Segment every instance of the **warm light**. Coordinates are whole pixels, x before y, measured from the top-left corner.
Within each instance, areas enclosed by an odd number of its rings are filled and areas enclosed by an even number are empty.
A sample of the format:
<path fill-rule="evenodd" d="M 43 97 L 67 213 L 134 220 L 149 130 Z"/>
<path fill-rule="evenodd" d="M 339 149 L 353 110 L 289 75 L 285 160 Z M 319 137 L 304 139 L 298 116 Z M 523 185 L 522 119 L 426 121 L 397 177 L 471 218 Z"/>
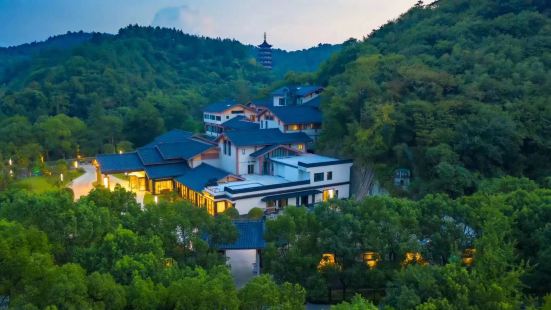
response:
<path fill-rule="evenodd" d="M 12 166 L 13 162 L 11 158 L 9 158 L 9 162 L 8 160 L 9 166 Z"/>
<path fill-rule="evenodd" d="M 335 266 L 335 255 L 331 253 L 324 253 L 318 265 L 318 270 L 325 269 L 323 268 L 331 267 Z"/>
<path fill-rule="evenodd" d="M 378 253 L 369 251 L 368 252 L 364 252 L 362 256 L 363 260 L 367 265 L 370 269 L 372 269 L 376 267 L 380 259 L 380 255 Z"/>
<path fill-rule="evenodd" d="M 12 169 L 9 170 L 9 175 L 12 176 L 14 175 L 12 174 L 14 174 Z"/>
<path fill-rule="evenodd" d="M 121 150 L 119 150 L 119 154 L 122 154 L 124 152 Z"/>
<path fill-rule="evenodd" d="M 78 161 L 74 161 L 74 163 L 73 164 L 75 169 L 77 169 L 79 166 Z"/>
<path fill-rule="evenodd" d="M 44 163 L 44 157 L 42 154 L 40 157 L 41 163 Z"/>
<path fill-rule="evenodd" d="M 415 263 L 421 265 L 426 265 L 429 263 L 422 257 L 421 253 L 417 252 L 406 252 L 404 260 L 402 263 L 403 266 L 406 266 L 410 264 Z"/>
<path fill-rule="evenodd" d="M 154 196 L 154 203 L 157 204 L 158 204 L 158 196 Z"/>
<path fill-rule="evenodd" d="M 62 172 L 60 175 L 60 181 L 63 182 L 64 181 L 64 177 Z"/>
<path fill-rule="evenodd" d="M 304 149 L 304 145 L 303 144 L 299 144 L 298 146 L 298 150 L 302 150 L 301 151 Z"/>
<path fill-rule="evenodd" d="M 107 176 L 106 175 L 103 179 L 103 184 L 105 188 L 109 188 L 109 180 Z"/>
<path fill-rule="evenodd" d="M 171 258 L 165 258 L 164 261 L 164 266 L 165 268 L 169 268 L 173 267 L 174 263 L 174 260 Z"/>
<path fill-rule="evenodd" d="M 472 248 L 468 248 L 464 250 L 462 257 L 462 261 L 464 265 L 468 266 L 472 266 L 472 265 L 474 261 L 474 256 L 476 253 L 476 249 Z"/>

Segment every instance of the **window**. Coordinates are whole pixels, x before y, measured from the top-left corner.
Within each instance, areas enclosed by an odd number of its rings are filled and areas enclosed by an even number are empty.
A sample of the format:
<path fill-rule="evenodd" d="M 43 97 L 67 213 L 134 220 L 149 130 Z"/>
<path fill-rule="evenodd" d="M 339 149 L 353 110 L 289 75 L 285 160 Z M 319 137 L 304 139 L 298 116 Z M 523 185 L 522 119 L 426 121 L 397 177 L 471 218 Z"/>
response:
<path fill-rule="evenodd" d="M 281 106 L 285 106 L 285 98 L 279 98 L 279 105 Z"/>
<path fill-rule="evenodd" d="M 328 171 L 330 172 L 327 172 L 327 180 L 332 180 L 332 171 Z"/>
<path fill-rule="evenodd" d="M 242 148 L 242 154 L 245 155 L 245 148 Z"/>
<path fill-rule="evenodd" d="M 304 149 L 304 145 L 303 144 L 299 144 L 297 147 L 298 150 L 303 151 Z"/>
<path fill-rule="evenodd" d="M 210 119 L 210 115 L 205 113 L 204 115 L 204 119 Z"/>
<path fill-rule="evenodd" d="M 254 164 L 249 164 L 248 167 L 248 172 L 246 173 L 250 174 L 254 174 Z"/>
<path fill-rule="evenodd" d="M 241 110 L 234 110 L 230 112 L 233 114 L 242 114 L 245 112 Z"/>
<path fill-rule="evenodd" d="M 223 152 L 226 156 L 227 152 L 227 143 L 224 139 L 223 146 Z"/>
<path fill-rule="evenodd" d="M 322 172 L 320 173 L 315 173 L 314 176 L 314 182 L 317 182 L 324 181 L 324 173 Z"/>
<path fill-rule="evenodd" d="M 229 119 L 229 115 L 226 115 L 226 120 Z"/>
<path fill-rule="evenodd" d="M 227 145 L 228 151 L 228 155 L 231 156 L 231 141 L 228 141 L 228 147 Z"/>

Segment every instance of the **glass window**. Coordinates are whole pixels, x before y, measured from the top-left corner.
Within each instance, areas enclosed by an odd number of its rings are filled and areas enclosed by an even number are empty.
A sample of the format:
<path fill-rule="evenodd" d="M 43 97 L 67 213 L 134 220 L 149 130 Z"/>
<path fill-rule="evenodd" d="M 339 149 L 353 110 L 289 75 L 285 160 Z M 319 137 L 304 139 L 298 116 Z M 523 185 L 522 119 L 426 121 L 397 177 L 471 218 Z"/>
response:
<path fill-rule="evenodd" d="M 324 174 L 323 172 L 321 173 L 315 173 L 314 176 L 314 182 L 317 182 L 324 181 Z"/>
<path fill-rule="evenodd" d="M 249 164 L 248 167 L 248 174 L 254 174 L 254 164 Z"/>
<path fill-rule="evenodd" d="M 328 171 L 330 172 L 327 172 L 327 180 L 332 180 L 332 171 Z"/>
<path fill-rule="evenodd" d="M 219 121 L 221 120 L 221 116 L 216 116 L 216 120 Z"/>
<path fill-rule="evenodd" d="M 231 156 L 231 141 L 228 141 L 228 155 Z"/>
<path fill-rule="evenodd" d="M 223 153 L 226 154 L 227 154 L 227 141 L 224 141 L 223 144 Z"/>

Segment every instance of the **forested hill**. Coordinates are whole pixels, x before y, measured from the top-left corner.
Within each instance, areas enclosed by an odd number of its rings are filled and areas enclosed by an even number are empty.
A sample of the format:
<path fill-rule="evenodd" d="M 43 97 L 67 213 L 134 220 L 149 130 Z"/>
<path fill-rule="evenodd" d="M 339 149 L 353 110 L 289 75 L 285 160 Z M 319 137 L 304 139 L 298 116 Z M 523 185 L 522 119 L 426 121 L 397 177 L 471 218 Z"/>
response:
<path fill-rule="evenodd" d="M 62 50 L 74 47 L 90 40 L 94 34 L 92 33 L 86 33 L 81 31 L 79 32 L 67 32 L 66 34 L 53 36 L 42 42 L 33 42 L 11 47 L 0 47 L 0 80 L 3 80 L 4 76 L 8 76 L 13 72 L 17 70 L 17 65 L 30 60 L 32 57 L 45 50 L 52 50 L 50 49 Z M 7 69 L 11 69 L 10 71 L 6 72 Z"/>
<path fill-rule="evenodd" d="M 174 30 L 146 27 L 130 26 L 120 30 L 117 35 L 95 34 L 90 40 L 73 48 L 42 51 L 9 75 L 0 91 L 0 138 L 2 154 L 32 160 L 39 158 L 37 152 L 44 152 L 51 158 L 74 156 L 78 145 L 84 155 L 94 155 L 99 152 L 111 152 L 121 143 L 128 149 L 128 140 L 136 146 L 144 144 L 160 133 L 173 128 L 192 130 L 200 128 L 200 108 L 209 102 L 231 96 L 243 99 L 255 96 L 255 92 L 273 81 L 272 74 L 254 63 L 248 54 L 248 47 L 236 41 L 196 37 Z"/>
<path fill-rule="evenodd" d="M 527 176 L 541 182 L 549 182 L 551 174 L 551 59 L 551 35 L 550 2 L 542 0 L 441 0 L 428 5 L 420 3 L 398 19 L 387 24 L 375 31 L 363 42 L 347 47 L 324 64 L 319 73 L 319 81 L 327 87 L 323 104 L 325 123 L 320 145 L 328 152 L 340 151 L 341 155 L 352 155 L 358 162 L 374 170 L 377 179 L 391 190 L 392 174 L 398 167 L 412 170 L 413 180 L 409 193 L 420 196 L 430 192 L 445 192 L 455 196 L 472 192 L 482 178 L 506 175 Z"/>
<path fill-rule="evenodd" d="M 342 49 L 344 44 L 319 44 L 311 48 L 293 51 L 288 51 L 277 48 L 273 50 L 273 71 L 276 77 L 284 77 L 289 72 L 314 72 L 318 70 L 320 65 L 327 60 L 334 54 Z M 251 56 L 255 57 L 258 51 L 256 47 L 251 47 Z"/>

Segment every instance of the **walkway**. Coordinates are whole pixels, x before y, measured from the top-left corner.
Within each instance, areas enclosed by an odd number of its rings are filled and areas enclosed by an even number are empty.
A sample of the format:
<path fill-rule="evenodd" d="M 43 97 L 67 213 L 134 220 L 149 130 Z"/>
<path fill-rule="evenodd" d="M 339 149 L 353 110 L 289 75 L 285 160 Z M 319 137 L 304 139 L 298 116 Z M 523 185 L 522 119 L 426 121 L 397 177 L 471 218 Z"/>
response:
<path fill-rule="evenodd" d="M 88 194 L 93 188 L 93 183 L 96 182 L 96 170 L 94 166 L 89 164 L 85 164 L 80 167 L 84 169 L 85 173 L 71 182 L 68 187 L 72 189 L 74 193 L 74 199 L 76 200 L 83 196 Z M 111 190 L 118 184 L 127 190 L 130 190 L 128 181 L 120 179 L 114 176 L 109 175 L 110 186 Z M 135 192 L 137 202 L 143 205 L 144 195 L 145 194 L 142 190 L 141 192 Z"/>

